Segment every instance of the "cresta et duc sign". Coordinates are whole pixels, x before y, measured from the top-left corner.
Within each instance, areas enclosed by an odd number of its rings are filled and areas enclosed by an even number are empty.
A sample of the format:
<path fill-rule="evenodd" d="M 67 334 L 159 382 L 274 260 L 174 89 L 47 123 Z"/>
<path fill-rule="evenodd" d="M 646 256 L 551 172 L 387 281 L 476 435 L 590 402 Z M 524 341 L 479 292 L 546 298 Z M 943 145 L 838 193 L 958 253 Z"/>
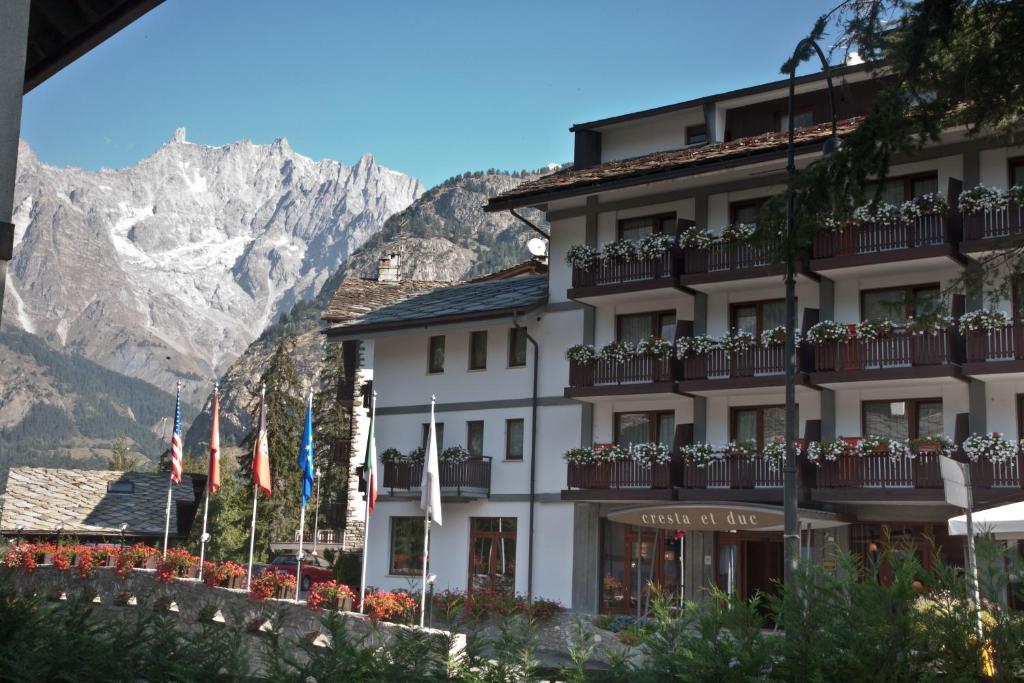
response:
<path fill-rule="evenodd" d="M 771 529 L 781 529 L 784 519 L 782 508 L 765 506 L 699 505 L 664 505 L 658 506 L 621 510 L 609 513 L 608 518 L 613 521 L 625 524 L 668 529 L 682 529 L 700 531 L 733 531 Z"/>

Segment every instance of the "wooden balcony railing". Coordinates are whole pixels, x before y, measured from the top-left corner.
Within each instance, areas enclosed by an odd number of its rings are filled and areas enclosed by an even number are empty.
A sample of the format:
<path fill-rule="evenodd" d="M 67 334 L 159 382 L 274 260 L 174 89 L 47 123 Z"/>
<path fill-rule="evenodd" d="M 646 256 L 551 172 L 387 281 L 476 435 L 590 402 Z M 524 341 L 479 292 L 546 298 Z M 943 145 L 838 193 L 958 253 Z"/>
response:
<path fill-rule="evenodd" d="M 344 533 L 344 529 L 319 529 L 315 534 L 313 530 L 305 530 L 303 534 L 303 544 L 310 544 L 314 542 L 314 535 L 318 544 L 324 544 L 326 545 L 342 543 Z M 297 529 L 293 535 L 293 542 L 297 543 L 299 540 L 299 533 Z"/>
<path fill-rule="evenodd" d="M 991 331 L 978 331 L 966 333 L 966 360 L 970 363 L 1017 360 L 1024 360 L 1024 325 L 1019 321 Z"/>
<path fill-rule="evenodd" d="M 835 372 L 942 365 L 950 364 L 953 360 L 953 330 L 947 330 L 934 334 L 896 334 L 871 340 L 860 339 L 842 343 L 826 343 L 816 345 L 814 355 L 814 372 Z"/>
<path fill-rule="evenodd" d="M 832 258 L 839 256 L 859 255 L 945 244 L 951 241 L 950 230 L 945 214 L 931 214 L 919 218 L 911 222 L 899 222 L 895 224 L 867 223 L 855 224 L 847 227 L 841 232 L 820 233 L 815 239 L 812 248 L 812 259 Z"/>
<path fill-rule="evenodd" d="M 607 261 L 599 259 L 593 267 L 588 269 L 573 267 L 572 276 L 572 288 L 579 288 L 629 283 L 677 277 L 681 250 L 674 246 L 666 250 L 660 257 L 635 261 Z"/>
<path fill-rule="evenodd" d="M 603 359 L 587 362 L 570 361 L 570 387 L 587 387 L 630 384 L 639 384 L 672 381 L 677 377 L 678 363 L 671 354 L 657 356 L 653 355 L 633 356 L 621 362 Z"/>
<path fill-rule="evenodd" d="M 785 375 L 785 354 L 783 345 L 763 346 L 757 345 L 745 351 L 733 353 L 722 349 L 714 349 L 705 354 L 689 357 L 683 360 L 683 380 L 722 379 Z"/>
<path fill-rule="evenodd" d="M 1024 206 L 1015 201 L 1010 201 L 1007 207 L 996 211 L 988 211 L 977 213 L 963 213 L 963 223 L 967 240 L 978 240 L 1014 236 L 1024 233 Z"/>
<path fill-rule="evenodd" d="M 471 489 L 475 491 L 485 491 L 489 496 L 491 480 L 491 457 L 471 458 L 461 463 L 440 461 L 439 468 L 442 493 L 447 489 L 455 489 L 457 495 L 461 495 L 463 489 Z M 417 462 L 388 461 L 383 463 L 383 487 L 391 490 L 392 494 L 396 491 L 412 491 L 420 489 L 423 473 L 423 463 Z"/>
<path fill-rule="evenodd" d="M 817 472 L 816 487 L 826 489 L 862 488 L 867 489 L 943 489 L 943 483 L 940 470 L 938 453 L 921 453 L 913 457 L 892 458 L 885 454 L 859 456 L 855 455 L 844 455 L 836 461 L 823 463 Z M 972 464 L 972 483 L 979 488 L 1021 488 L 1019 455 L 1018 458 L 1007 463 L 993 463 L 983 460 Z"/>
<path fill-rule="evenodd" d="M 567 484 L 569 488 L 582 489 L 666 489 L 671 487 L 669 464 L 648 464 L 630 461 L 622 462 L 587 464 L 567 463 Z"/>
<path fill-rule="evenodd" d="M 731 242 L 716 242 L 706 249 L 685 249 L 683 255 L 683 275 L 695 275 L 728 272 L 741 273 L 745 270 L 772 265 L 778 261 L 778 248 L 773 245 L 748 245 Z"/>
<path fill-rule="evenodd" d="M 703 466 L 688 462 L 682 465 L 682 480 L 679 484 L 680 488 L 693 489 L 774 489 L 783 487 L 783 475 L 781 463 L 775 466 L 768 460 L 760 457 L 739 457 L 728 456 Z"/>

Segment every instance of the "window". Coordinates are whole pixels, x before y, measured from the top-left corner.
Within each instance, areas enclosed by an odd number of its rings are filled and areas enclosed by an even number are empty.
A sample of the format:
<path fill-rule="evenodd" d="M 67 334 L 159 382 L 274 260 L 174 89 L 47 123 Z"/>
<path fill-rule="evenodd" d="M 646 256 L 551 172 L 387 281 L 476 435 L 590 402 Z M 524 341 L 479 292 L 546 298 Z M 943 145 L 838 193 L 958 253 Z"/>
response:
<path fill-rule="evenodd" d="M 758 198 L 758 199 L 740 202 L 735 202 L 730 205 L 730 222 L 734 224 L 755 224 L 759 223 L 760 214 L 765 198 Z"/>
<path fill-rule="evenodd" d="M 705 124 L 697 124 L 699 125 L 687 126 L 685 130 L 685 136 L 686 144 L 689 145 L 704 143 L 707 141 L 707 130 Z"/>
<path fill-rule="evenodd" d="M 471 457 L 478 458 L 483 456 L 484 442 L 484 421 L 469 421 L 467 424 L 467 449 Z"/>
<path fill-rule="evenodd" d="M 656 233 L 674 233 L 676 217 L 674 213 L 619 220 L 618 225 L 618 238 L 623 239 L 638 239 Z"/>
<path fill-rule="evenodd" d="M 517 519 L 513 517 L 495 517 L 493 518 L 471 518 L 471 529 L 469 566 L 470 582 L 468 588 L 470 592 L 478 591 L 515 594 L 516 538 Z"/>
<path fill-rule="evenodd" d="M 439 454 L 444 447 L 444 423 L 437 422 L 435 424 L 436 430 L 437 446 Z M 426 451 L 429 435 L 429 423 L 424 423 L 422 427 L 421 445 Z"/>
<path fill-rule="evenodd" d="M 814 118 L 813 109 L 804 109 L 796 113 L 794 117 L 794 128 L 797 129 L 807 127 L 814 124 Z M 789 118 L 788 113 L 784 113 L 779 116 L 780 125 L 779 130 L 782 132 L 788 132 L 789 128 Z"/>
<path fill-rule="evenodd" d="M 881 184 L 880 201 L 892 204 L 899 204 L 908 201 L 926 194 L 938 192 L 938 178 L 936 173 L 911 175 L 888 178 Z M 867 201 L 873 200 L 878 184 L 867 187 Z"/>
<path fill-rule="evenodd" d="M 1011 186 L 1024 185 L 1024 158 L 1009 159 L 1009 185 Z"/>
<path fill-rule="evenodd" d="M 671 447 L 674 435 L 674 412 L 651 412 L 619 413 L 615 414 L 615 442 L 620 445 L 630 445 L 640 443 L 650 443 L 657 442 Z"/>
<path fill-rule="evenodd" d="M 417 576 L 422 572 L 423 551 L 423 517 L 391 517 L 391 528 L 389 574 Z"/>
<path fill-rule="evenodd" d="M 475 331 L 470 334 L 470 349 L 469 370 L 481 370 L 486 369 L 487 359 L 487 331 Z"/>
<path fill-rule="evenodd" d="M 522 460 L 524 455 L 524 418 L 506 420 L 505 449 L 505 460 Z"/>
<path fill-rule="evenodd" d="M 869 321 L 890 320 L 897 323 L 905 323 L 908 318 L 925 316 L 936 313 L 941 305 L 940 286 L 930 285 L 864 290 L 861 294 L 861 321 Z"/>
<path fill-rule="evenodd" d="M 747 332 L 758 337 L 763 331 L 785 325 L 785 299 L 733 304 L 731 308 L 731 325 L 734 330 Z"/>
<path fill-rule="evenodd" d="M 867 401 L 862 403 L 864 436 L 881 436 L 897 439 L 910 439 L 943 434 L 942 399 L 913 399 L 915 400 Z"/>
<path fill-rule="evenodd" d="M 112 481 L 107 483 L 107 489 L 108 493 L 125 494 L 129 494 L 134 493 L 134 484 L 132 481 L 122 480 Z"/>
<path fill-rule="evenodd" d="M 509 330 L 509 344 L 508 363 L 509 367 L 522 367 L 526 365 L 527 361 L 527 354 L 526 350 L 527 342 L 526 330 L 523 328 L 513 328 Z"/>
<path fill-rule="evenodd" d="M 445 336 L 433 336 L 429 338 L 428 359 L 428 373 L 441 373 L 444 371 L 445 351 Z"/>
<path fill-rule="evenodd" d="M 660 312 L 623 315 L 617 316 L 617 341 L 634 343 L 652 336 L 657 336 L 666 340 L 674 340 L 676 323 L 676 311 L 662 311 Z"/>
<path fill-rule="evenodd" d="M 750 443 L 755 444 L 758 450 L 762 450 L 766 444 L 778 439 L 785 439 L 785 406 L 752 406 L 732 409 L 731 432 L 731 439 L 738 443 Z"/>

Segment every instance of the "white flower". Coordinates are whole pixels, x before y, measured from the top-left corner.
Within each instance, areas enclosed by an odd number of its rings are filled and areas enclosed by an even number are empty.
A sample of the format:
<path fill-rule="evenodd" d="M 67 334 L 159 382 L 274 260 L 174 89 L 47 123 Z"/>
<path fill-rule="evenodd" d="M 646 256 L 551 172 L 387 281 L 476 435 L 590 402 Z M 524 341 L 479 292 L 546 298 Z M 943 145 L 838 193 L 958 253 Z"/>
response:
<path fill-rule="evenodd" d="M 1009 316 L 1004 312 L 992 309 L 988 310 L 979 310 L 966 313 L 959 318 L 959 329 L 961 333 L 974 332 L 989 332 L 1002 329 L 1009 324 Z"/>
<path fill-rule="evenodd" d="M 976 462 L 983 457 L 993 463 L 1005 463 L 1011 461 L 1017 457 L 1019 451 L 1017 441 L 1004 439 L 998 431 L 982 435 L 974 434 L 966 439 L 962 445 L 964 453 L 972 462 Z"/>

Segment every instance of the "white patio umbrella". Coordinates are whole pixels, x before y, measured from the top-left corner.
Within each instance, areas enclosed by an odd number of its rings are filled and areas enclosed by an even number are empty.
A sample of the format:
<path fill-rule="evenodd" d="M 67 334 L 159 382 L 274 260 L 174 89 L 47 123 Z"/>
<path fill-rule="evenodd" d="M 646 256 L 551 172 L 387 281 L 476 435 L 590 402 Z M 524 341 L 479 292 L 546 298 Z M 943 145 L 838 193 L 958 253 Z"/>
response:
<path fill-rule="evenodd" d="M 1008 504 L 980 511 L 973 512 L 973 523 L 976 534 L 992 534 L 998 540 L 1019 540 L 1024 539 L 1024 501 Z M 966 514 L 948 519 L 948 530 L 951 535 L 966 535 Z"/>

